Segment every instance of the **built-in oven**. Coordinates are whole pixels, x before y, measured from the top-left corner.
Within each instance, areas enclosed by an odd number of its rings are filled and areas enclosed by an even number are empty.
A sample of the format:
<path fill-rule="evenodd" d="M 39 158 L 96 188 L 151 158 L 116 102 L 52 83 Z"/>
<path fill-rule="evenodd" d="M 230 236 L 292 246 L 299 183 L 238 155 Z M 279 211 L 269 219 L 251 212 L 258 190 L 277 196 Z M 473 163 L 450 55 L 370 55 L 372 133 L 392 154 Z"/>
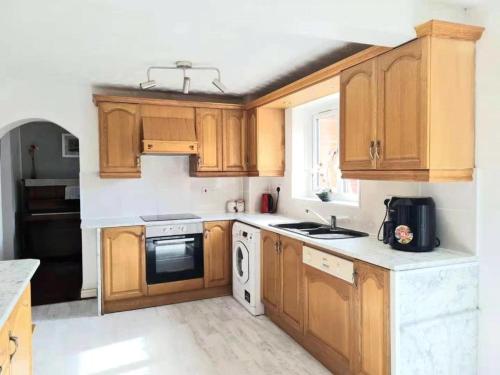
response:
<path fill-rule="evenodd" d="M 154 284 L 191 279 L 202 278 L 204 274 L 203 253 L 203 241 L 202 237 L 203 227 L 201 222 L 196 222 L 192 223 L 183 223 L 168 225 L 146 226 L 146 277 L 148 285 Z"/>

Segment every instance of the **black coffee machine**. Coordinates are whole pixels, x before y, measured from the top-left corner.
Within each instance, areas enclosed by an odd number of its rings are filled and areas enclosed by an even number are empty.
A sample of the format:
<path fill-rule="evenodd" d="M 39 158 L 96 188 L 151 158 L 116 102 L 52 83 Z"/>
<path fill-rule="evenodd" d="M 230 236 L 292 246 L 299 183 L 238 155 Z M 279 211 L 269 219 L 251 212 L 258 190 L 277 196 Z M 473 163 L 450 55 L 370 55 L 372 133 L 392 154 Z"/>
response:
<path fill-rule="evenodd" d="M 384 201 L 387 210 L 386 215 L 387 220 L 383 224 L 383 242 L 390 245 L 394 249 L 411 252 L 426 252 L 431 251 L 437 246 L 439 246 L 439 240 L 436 236 L 436 218 L 435 203 L 431 197 L 393 197 Z"/>

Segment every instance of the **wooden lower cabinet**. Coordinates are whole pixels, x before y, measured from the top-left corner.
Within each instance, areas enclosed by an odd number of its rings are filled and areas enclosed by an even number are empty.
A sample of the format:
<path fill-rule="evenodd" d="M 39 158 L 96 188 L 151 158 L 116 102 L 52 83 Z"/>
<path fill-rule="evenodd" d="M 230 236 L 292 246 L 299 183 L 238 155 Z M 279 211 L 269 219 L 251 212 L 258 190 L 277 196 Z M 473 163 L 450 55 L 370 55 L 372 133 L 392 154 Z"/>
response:
<path fill-rule="evenodd" d="M 262 291 L 261 290 L 262 302 L 264 303 L 266 310 L 275 313 L 279 311 L 281 282 L 280 275 L 280 257 L 278 252 L 279 240 L 279 235 L 266 231 L 261 231 L 261 259 L 262 263 L 261 267 L 262 273 L 261 285 Z"/>
<path fill-rule="evenodd" d="M 281 282 L 280 305 L 279 313 L 283 320 L 297 331 L 302 331 L 303 325 L 303 288 L 302 265 L 302 243 L 298 241 L 282 236 L 280 239 L 279 246 Z"/>
<path fill-rule="evenodd" d="M 262 298 L 267 316 L 290 335 L 335 374 L 378 375 L 390 375 L 390 302 L 389 297 L 390 283 L 388 270 L 360 261 L 354 261 L 354 284 L 302 263 L 302 242 L 267 231 L 261 231 L 261 278 Z"/>
<path fill-rule="evenodd" d="M 355 363 L 355 374 L 364 375 L 381 375 L 390 374 L 390 320 L 389 271 L 382 268 L 361 262 L 356 262 L 355 267 L 357 275 L 357 286 L 355 295 L 356 327 L 355 329 L 357 337 L 357 355 Z"/>
<path fill-rule="evenodd" d="M 128 310 L 223 296 L 231 294 L 232 268 L 231 227 L 232 221 L 216 221 L 205 223 L 204 248 L 204 277 L 146 285 L 146 272 L 145 226 L 137 226 L 106 228 L 102 230 L 101 238 L 102 280 L 102 312 L 107 313 Z"/>
<path fill-rule="evenodd" d="M 215 221 L 205 223 L 204 228 L 204 282 L 205 288 L 215 287 L 219 286 L 230 285 L 232 278 L 232 267 L 231 230 L 232 226 L 230 221 Z"/>
<path fill-rule="evenodd" d="M 264 303 L 266 312 L 275 322 L 294 336 L 301 335 L 303 326 L 302 279 L 302 242 L 278 235 L 272 232 L 262 231 L 261 234 L 262 287 L 262 302 Z"/>
<path fill-rule="evenodd" d="M 32 324 L 30 287 L 29 285 L 23 293 L 4 326 L 0 328 L 0 375 L 28 375 L 32 374 Z"/>
<path fill-rule="evenodd" d="M 147 295 L 147 290 L 145 270 L 145 237 L 144 233 L 145 229 L 143 226 L 126 227 L 106 228 L 102 230 L 102 248 L 103 302 L 135 298 Z"/>
<path fill-rule="evenodd" d="M 323 271 L 304 265 L 304 345 L 322 362 L 337 374 L 350 374 L 353 366 L 355 337 L 353 323 L 355 317 L 354 308 L 354 291 L 352 285 Z"/>

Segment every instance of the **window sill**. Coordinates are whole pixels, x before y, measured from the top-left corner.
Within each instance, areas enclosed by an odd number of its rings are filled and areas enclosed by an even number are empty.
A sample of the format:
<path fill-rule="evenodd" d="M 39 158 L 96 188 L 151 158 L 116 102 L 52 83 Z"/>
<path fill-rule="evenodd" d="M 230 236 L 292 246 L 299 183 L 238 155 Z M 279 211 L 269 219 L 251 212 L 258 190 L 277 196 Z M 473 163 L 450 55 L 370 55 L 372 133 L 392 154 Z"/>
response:
<path fill-rule="evenodd" d="M 294 197 L 291 199 L 295 200 L 311 202 L 316 202 L 321 204 L 330 205 L 338 205 L 356 208 L 359 208 L 359 201 L 334 200 L 326 202 L 324 202 L 317 198 L 311 197 Z"/>

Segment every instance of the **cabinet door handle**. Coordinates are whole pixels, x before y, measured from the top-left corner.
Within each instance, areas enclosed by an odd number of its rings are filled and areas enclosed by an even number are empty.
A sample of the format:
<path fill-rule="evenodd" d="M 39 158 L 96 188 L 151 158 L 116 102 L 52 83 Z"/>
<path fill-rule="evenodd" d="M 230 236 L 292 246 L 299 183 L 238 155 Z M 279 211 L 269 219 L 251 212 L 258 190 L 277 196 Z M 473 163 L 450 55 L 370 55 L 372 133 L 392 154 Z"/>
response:
<path fill-rule="evenodd" d="M 375 157 L 377 160 L 380 159 L 380 155 L 381 143 L 378 139 L 376 142 L 375 151 Z"/>
<path fill-rule="evenodd" d="M 279 244 L 277 240 L 274 244 L 275 252 L 277 252 L 278 254 L 279 248 Z"/>
<path fill-rule="evenodd" d="M 201 166 L 202 161 L 201 156 L 198 156 L 198 167 Z"/>
<path fill-rule="evenodd" d="M 208 236 L 210 231 L 209 230 L 205 230 L 204 237 L 206 239 L 208 239 Z"/>
<path fill-rule="evenodd" d="M 19 339 L 17 336 L 13 336 L 11 332 L 9 332 L 9 341 L 13 342 L 15 346 L 15 348 L 14 352 L 10 354 L 10 359 L 12 362 L 12 360 L 16 354 L 18 350 L 19 344 Z"/>
<path fill-rule="evenodd" d="M 143 232 L 141 235 L 141 241 L 145 241 L 145 235 Z"/>
<path fill-rule="evenodd" d="M 357 271 L 355 270 L 354 270 L 353 274 L 353 278 L 354 286 L 357 288 L 358 287 L 358 283 L 359 275 Z"/>
<path fill-rule="evenodd" d="M 371 160 L 374 160 L 375 156 L 374 155 L 374 151 L 375 143 L 376 142 L 372 141 L 370 143 L 369 149 L 369 153 Z"/>
<path fill-rule="evenodd" d="M 139 155 L 137 155 L 136 160 L 136 166 L 139 167 L 141 166 L 141 156 Z"/>

